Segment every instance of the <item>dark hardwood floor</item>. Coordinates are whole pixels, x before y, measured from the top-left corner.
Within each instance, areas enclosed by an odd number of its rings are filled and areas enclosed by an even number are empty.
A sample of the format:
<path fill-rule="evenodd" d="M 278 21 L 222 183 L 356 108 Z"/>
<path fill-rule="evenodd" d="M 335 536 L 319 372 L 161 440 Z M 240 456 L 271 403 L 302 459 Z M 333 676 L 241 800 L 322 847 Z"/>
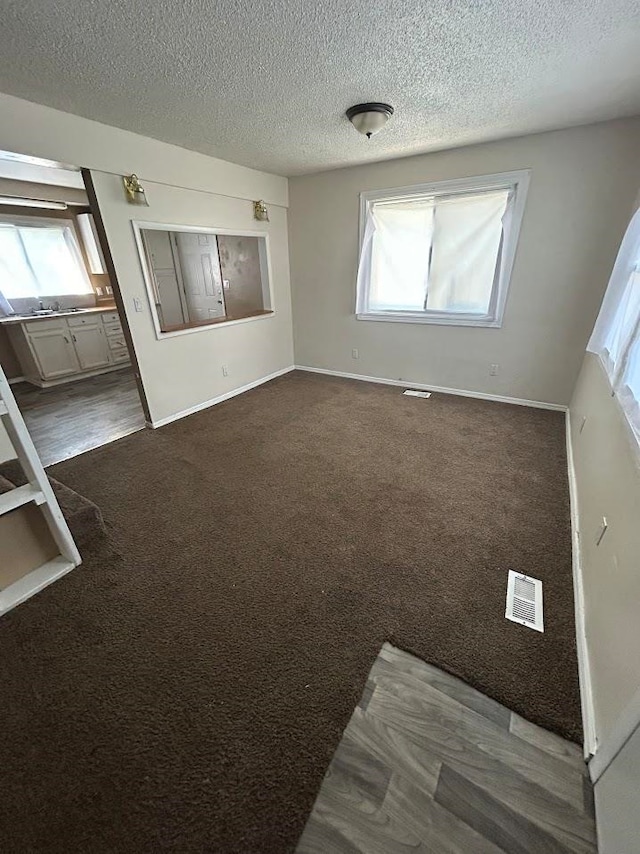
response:
<path fill-rule="evenodd" d="M 367 685 L 334 756 L 297 849 L 297 854 L 399 854 L 406 851 L 432 854 L 559 854 L 596 852 L 595 827 L 590 784 L 580 747 L 524 720 L 461 681 L 386 643 L 372 668 Z"/>
<path fill-rule="evenodd" d="M 132 369 L 127 367 L 115 371 L 43 389 L 25 382 L 14 384 L 12 389 L 27 426 L 44 466 L 61 461 L 144 428 L 145 421 Z"/>

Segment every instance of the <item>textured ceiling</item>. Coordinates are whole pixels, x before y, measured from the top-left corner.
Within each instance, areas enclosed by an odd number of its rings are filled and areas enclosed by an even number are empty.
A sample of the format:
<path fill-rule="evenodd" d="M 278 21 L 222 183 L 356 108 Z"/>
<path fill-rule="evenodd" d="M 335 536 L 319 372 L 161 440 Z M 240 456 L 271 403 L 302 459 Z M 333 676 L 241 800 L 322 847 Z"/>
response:
<path fill-rule="evenodd" d="M 315 3 L 296 0 L 4 0 L 0 36 L 0 90 L 24 98 L 202 152 L 272 172 L 289 175 L 640 113 L 640 2 L 633 0 L 327 0 Z M 343 115 L 345 108 L 364 99 L 389 101 L 397 113 L 379 135 L 369 141 L 355 132 Z"/>

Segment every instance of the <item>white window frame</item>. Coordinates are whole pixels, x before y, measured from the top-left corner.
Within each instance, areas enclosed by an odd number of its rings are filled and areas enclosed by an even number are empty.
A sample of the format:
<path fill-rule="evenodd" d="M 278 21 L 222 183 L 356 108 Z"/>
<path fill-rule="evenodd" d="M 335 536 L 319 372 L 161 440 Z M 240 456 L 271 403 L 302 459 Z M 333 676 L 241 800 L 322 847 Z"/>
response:
<path fill-rule="evenodd" d="M 46 229 L 55 227 L 60 228 L 69 228 L 73 237 L 73 242 L 71 253 L 89 289 L 77 294 L 46 294 L 42 295 L 38 293 L 33 295 L 7 298 L 8 302 L 19 300 L 29 299 L 36 300 L 49 300 L 61 296 L 81 296 L 94 295 L 95 291 L 85 263 L 80 244 L 80 239 L 73 218 L 33 217 L 20 215 L 0 214 L 0 222 L 5 222 L 17 227 L 40 228 Z"/>
<path fill-rule="evenodd" d="M 504 236 L 500 260 L 500 271 L 494 282 L 488 312 L 484 314 L 426 310 L 418 312 L 412 311 L 373 311 L 368 306 L 370 282 L 358 282 L 356 290 L 356 316 L 357 320 L 483 327 L 501 328 L 530 180 L 531 169 L 524 169 L 515 171 L 428 183 L 403 187 L 364 192 L 360 194 L 360 220 L 359 259 L 362 255 L 366 225 L 371 206 L 377 202 L 413 199 L 431 195 L 440 196 L 476 191 L 481 192 L 504 189 L 514 193 L 511 212 L 504 225 Z"/>

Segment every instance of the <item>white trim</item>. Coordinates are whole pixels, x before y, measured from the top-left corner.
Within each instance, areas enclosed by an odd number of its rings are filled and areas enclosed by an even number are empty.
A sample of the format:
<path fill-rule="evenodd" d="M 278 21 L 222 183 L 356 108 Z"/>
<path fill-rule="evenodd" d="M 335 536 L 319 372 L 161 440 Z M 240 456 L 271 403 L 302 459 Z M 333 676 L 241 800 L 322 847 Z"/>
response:
<path fill-rule="evenodd" d="M 9 385 L 17 384 L 23 382 L 27 381 L 25 376 L 22 375 L 11 378 L 7 378 L 8 380 Z"/>
<path fill-rule="evenodd" d="M 153 322 L 156 339 L 162 340 L 183 335 L 212 330 L 219 327 L 226 327 L 243 323 L 272 318 L 275 314 L 273 281 L 269 235 L 266 231 L 200 226 L 192 226 L 132 220 L 131 222 Z M 147 256 L 142 236 L 143 229 L 151 230 L 238 236 L 255 237 L 263 241 L 259 246 L 263 301 L 266 292 L 268 296 L 268 308 L 265 304 L 265 310 L 269 313 L 228 320 L 219 320 L 169 332 L 162 331 L 156 303 L 155 285 L 152 273 L 147 262 Z M 267 274 L 267 283 L 263 282 L 265 269 Z"/>
<path fill-rule="evenodd" d="M 448 192 L 454 193 L 468 190 L 472 192 L 476 190 L 504 189 L 509 185 L 529 178 L 531 171 L 530 167 L 525 169 L 475 176 L 470 176 L 453 179 L 445 179 L 440 181 L 367 191 L 360 194 L 361 198 L 367 201 L 398 200 L 405 198 Z M 363 235 L 363 227 L 361 223 L 361 238 Z"/>
<path fill-rule="evenodd" d="M 57 294 L 43 294 L 38 291 L 25 296 L 21 294 L 20 299 L 30 298 L 35 300 L 48 299 L 55 297 L 82 296 L 94 295 L 95 291 L 81 250 L 80 237 L 76 228 L 76 224 L 72 215 L 68 219 L 42 216 L 31 216 L 4 214 L 0 214 L 0 222 L 7 222 L 19 228 L 26 227 L 50 229 L 57 228 L 61 230 L 69 229 L 72 238 L 70 247 L 66 244 L 78 268 L 80 275 L 88 289 L 80 292 Z M 39 286 L 39 281 L 33 269 L 31 274 L 35 283 Z M 7 298 L 11 303 L 11 298 Z"/>
<path fill-rule="evenodd" d="M 381 311 L 377 312 L 364 312 L 355 315 L 357 320 L 405 323 L 417 323 L 437 325 L 469 326 L 474 327 L 499 328 L 503 325 L 501 319 L 488 315 L 474 315 L 450 312 L 406 312 Z"/>
<path fill-rule="evenodd" d="M 224 393 L 214 398 L 195 405 L 186 409 L 161 419 L 146 422 L 148 426 L 155 429 L 166 425 L 172 422 L 203 410 L 248 391 L 294 370 L 296 366 L 292 365 L 251 382 L 245 385 Z"/>
<path fill-rule="evenodd" d="M 565 419 L 566 441 L 572 541 L 572 567 L 577 651 L 584 743 L 584 755 L 587 760 L 596 753 L 598 742 L 596 733 L 594 701 L 586 631 L 583 576 L 580 539 L 579 512 L 576 478 L 572 445 L 570 410 L 567 409 Z"/>
<path fill-rule="evenodd" d="M 359 277 L 356 286 L 355 314 L 358 320 L 373 320 L 416 323 L 501 328 L 503 320 L 531 176 L 531 168 L 507 172 L 453 179 L 408 186 L 360 192 L 359 223 L 359 266 L 362 258 L 366 226 L 371 206 L 379 201 L 390 201 L 434 195 L 454 194 L 465 191 L 509 190 L 514 193 L 513 206 L 504 220 L 503 250 L 499 258 L 499 273 L 492 287 L 489 315 L 465 315 L 452 312 L 372 312 L 368 308 L 369 281 L 360 288 Z"/>
<path fill-rule="evenodd" d="M 295 365 L 295 369 L 308 372 L 328 375 L 374 383 L 397 386 L 479 399 L 549 410 L 566 412 L 567 406 L 560 404 L 509 397 L 462 389 L 458 389 L 410 381 L 401 379 L 397 380 L 382 378 L 301 365 Z"/>
<path fill-rule="evenodd" d="M 612 730 L 602 742 L 589 764 L 589 769 L 591 780 L 595 784 L 634 734 L 640 725 L 640 689 L 638 689 L 617 719 Z"/>
<path fill-rule="evenodd" d="M 163 340 L 188 334 L 211 330 L 216 327 L 227 327 L 249 322 L 271 319 L 275 313 L 274 311 L 268 311 L 268 313 L 229 320 L 219 320 L 208 323 L 204 323 L 200 325 L 166 332 L 158 332 L 156 329 L 156 339 Z M 151 312 L 155 314 L 154 308 Z"/>
<path fill-rule="evenodd" d="M 10 585 L 0 592 L 0 615 L 4 614 L 13 608 L 22 603 L 75 568 L 76 564 L 63 556 L 58 556 L 30 572 Z"/>

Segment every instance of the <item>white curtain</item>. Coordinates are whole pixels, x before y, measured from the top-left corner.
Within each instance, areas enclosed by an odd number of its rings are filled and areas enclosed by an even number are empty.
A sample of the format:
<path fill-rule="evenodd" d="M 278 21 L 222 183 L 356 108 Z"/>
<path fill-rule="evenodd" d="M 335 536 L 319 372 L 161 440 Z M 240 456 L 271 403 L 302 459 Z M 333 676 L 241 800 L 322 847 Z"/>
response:
<path fill-rule="evenodd" d="M 484 314 L 488 313 L 503 231 L 503 217 L 507 207 L 509 192 L 501 190 L 470 196 L 455 196 L 438 201 L 435 214 L 433 253 L 426 308 L 432 310 L 451 311 Z"/>
<path fill-rule="evenodd" d="M 612 388 L 619 400 L 635 432 L 640 436 L 640 209 L 633 216 L 623 239 L 594 329 L 587 350 L 600 356 L 611 382 Z"/>
<path fill-rule="evenodd" d="M 507 189 L 446 197 L 431 197 L 374 203 L 369 206 L 358 272 L 359 312 L 374 311 L 438 311 L 486 314 L 489 310 L 503 236 L 503 220 L 512 196 Z"/>
<path fill-rule="evenodd" d="M 638 319 L 640 294 L 640 208 L 633 217 L 623 238 L 602 305 L 587 350 L 603 355 L 610 373 L 615 374 L 619 369 L 623 355 L 632 337 L 635 323 Z"/>
<path fill-rule="evenodd" d="M 72 227 L 64 223 L 56 225 L 26 226 L 0 222 L 0 288 L 6 299 L 70 295 L 91 293 L 92 289 Z"/>
<path fill-rule="evenodd" d="M 371 205 L 367 226 L 367 230 L 370 241 L 367 263 L 369 277 L 369 309 L 374 310 L 393 310 L 420 311 L 424 310 L 429 274 L 430 254 L 432 242 L 435 205 L 432 199 Z"/>

